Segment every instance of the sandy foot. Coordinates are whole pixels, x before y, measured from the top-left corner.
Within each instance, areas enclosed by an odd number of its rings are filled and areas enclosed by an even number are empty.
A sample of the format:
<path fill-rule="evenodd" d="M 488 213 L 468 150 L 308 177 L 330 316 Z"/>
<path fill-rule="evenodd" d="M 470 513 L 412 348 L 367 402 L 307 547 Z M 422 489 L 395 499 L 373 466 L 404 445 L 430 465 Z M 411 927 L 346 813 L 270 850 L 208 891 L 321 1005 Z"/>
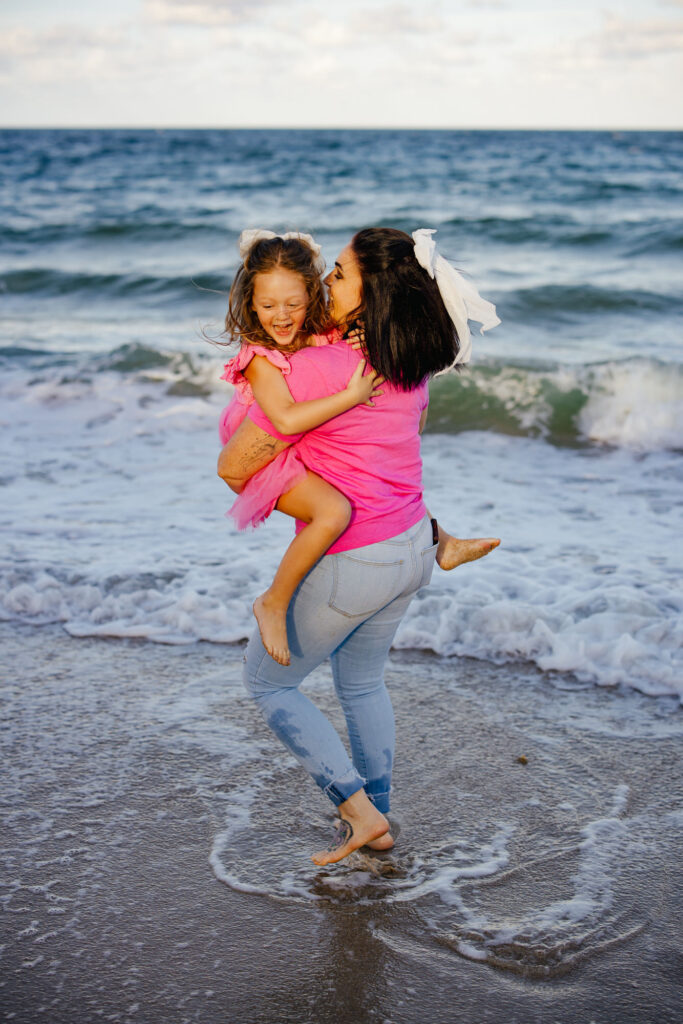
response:
<path fill-rule="evenodd" d="M 369 808 L 365 808 L 359 813 L 353 813 L 349 808 L 345 812 L 345 816 L 340 819 L 333 843 L 327 850 L 316 853 L 311 858 L 317 865 L 322 866 L 340 861 L 356 850 L 365 845 L 369 845 L 384 836 L 389 830 L 389 824 L 386 818 L 368 802 Z"/>
<path fill-rule="evenodd" d="M 369 841 L 365 845 L 374 850 L 383 851 L 393 848 L 396 842 L 389 831 L 377 839 Z"/>
<path fill-rule="evenodd" d="M 263 594 L 254 601 L 253 610 L 264 646 L 269 654 L 274 660 L 283 665 L 290 665 L 290 653 L 288 645 L 286 622 L 286 608 L 275 606 L 267 600 L 267 594 Z"/>
<path fill-rule="evenodd" d="M 390 849 L 395 845 L 395 841 L 390 832 L 386 832 L 385 834 L 376 839 L 370 841 L 365 844 L 368 847 L 374 850 L 383 851 Z M 335 818 L 334 822 L 335 828 L 339 828 L 341 824 L 341 819 Z"/>

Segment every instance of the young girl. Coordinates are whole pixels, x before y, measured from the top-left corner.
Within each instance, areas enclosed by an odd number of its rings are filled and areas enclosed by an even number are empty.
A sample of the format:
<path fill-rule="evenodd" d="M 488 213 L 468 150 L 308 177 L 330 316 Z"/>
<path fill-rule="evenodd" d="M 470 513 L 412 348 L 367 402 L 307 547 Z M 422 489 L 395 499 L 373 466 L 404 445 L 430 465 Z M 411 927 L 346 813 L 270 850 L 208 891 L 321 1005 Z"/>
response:
<path fill-rule="evenodd" d="M 251 404 L 256 401 L 278 431 L 286 435 L 308 431 L 361 403 L 372 405 L 383 379 L 372 372 L 364 374 L 366 360 L 362 360 L 343 391 L 317 400 L 295 403 L 283 378 L 290 372 L 289 356 L 303 347 L 330 344 L 342 339 L 340 332 L 327 330 L 326 300 L 321 278 L 324 266 L 319 247 L 309 235 L 289 234 L 280 237 L 263 230 L 243 231 L 238 244 L 242 263 L 232 285 L 225 325 L 228 337 L 241 343 L 239 352 L 226 366 L 222 378 L 235 385 L 235 396 L 220 417 L 219 432 L 224 446 L 246 416 Z M 286 610 L 297 586 L 348 525 L 351 514 L 350 502 L 336 489 L 306 469 L 293 445 L 251 478 L 229 511 L 240 529 L 260 524 L 275 508 L 307 524 L 289 545 L 269 589 L 255 600 L 253 608 L 265 649 L 283 666 L 290 663 L 286 624 Z"/>

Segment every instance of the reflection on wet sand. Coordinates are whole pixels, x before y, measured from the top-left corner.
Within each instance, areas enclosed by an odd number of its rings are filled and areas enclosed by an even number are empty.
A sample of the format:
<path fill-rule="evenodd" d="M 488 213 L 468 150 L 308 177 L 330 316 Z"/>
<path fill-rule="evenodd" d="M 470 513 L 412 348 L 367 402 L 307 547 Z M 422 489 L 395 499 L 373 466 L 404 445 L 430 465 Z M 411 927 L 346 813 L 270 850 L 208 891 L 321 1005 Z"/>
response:
<path fill-rule="evenodd" d="M 8 669 L 2 694 L 8 706 L 3 804 L 4 1003 L 16 1020 L 34 1023 L 39 1006 L 49 1006 L 52 1024 L 105 1015 L 112 1021 L 157 1020 L 354 1024 L 379 1020 L 510 1024 L 510 1020 L 643 1024 L 655 1010 L 658 1023 L 676 1021 L 680 833 L 683 822 L 674 797 L 679 717 L 674 703 L 547 679 L 530 670 L 396 653 L 388 669 L 399 736 L 392 823 L 398 843 L 384 855 L 363 849 L 341 864 L 317 870 L 308 855 L 331 835 L 333 812 L 295 764 L 282 756 L 239 684 L 240 652 L 214 646 L 170 650 L 142 643 L 72 640 L 55 629 L 32 630 L 30 646 L 19 628 L 0 627 Z M 308 692 L 340 723 L 327 668 L 313 675 Z"/>

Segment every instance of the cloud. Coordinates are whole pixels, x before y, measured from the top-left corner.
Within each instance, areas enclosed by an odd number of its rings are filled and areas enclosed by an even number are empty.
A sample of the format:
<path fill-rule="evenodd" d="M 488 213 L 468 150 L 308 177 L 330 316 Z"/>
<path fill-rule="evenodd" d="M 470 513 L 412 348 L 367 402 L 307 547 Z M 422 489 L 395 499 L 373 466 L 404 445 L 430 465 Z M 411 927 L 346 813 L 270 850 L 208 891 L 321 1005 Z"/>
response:
<path fill-rule="evenodd" d="M 614 123 L 623 117 L 624 82 L 638 81 L 640 124 L 654 116 L 662 123 L 675 122 L 676 81 L 670 57 L 683 50 L 683 0 L 669 0 L 669 10 L 639 18 L 594 10 L 580 19 L 566 9 L 539 19 L 527 5 L 508 5 L 499 0 L 468 0 L 455 4 L 402 0 L 347 0 L 342 6 L 321 6 L 310 0 L 143 0 L 136 17 L 123 21 L 112 9 L 112 24 L 84 19 L 73 25 L 46 22 L 40 30 L 15 24 L 0 34 L 0 100 L 14 123 L 249 124 L 515 123 L 586 123 L 586 115 L 601 117 L 598 107 L 608 93 L 615 98 L 602 123 Z"/>
<path fill-rule="evenodd" d="M 642 20 L 628 19 L 611 12 L 603 12 L 601 25 L 597 30 L 574 38 L 566 38 L 545 47 L 519 53 L 520 61 L 531 62 L 538 71 L 550 78 L 556 78 L 577 73 L 587 72 L 595 75 L 612 68 L 628 68 L 638 63 L 683 53 L 683 19 L 662 18 Z"/>
<path fill-rule="evenodd" d="M 412 75 L 436 74 L 454 66 L 475 63 L 481 54 L 482 34 L 471 29 L 474 23 L 434 4 L 417 8 L 401 1 L 377 2 L 366 0 L 329 10 L 302 0 L 144 0 L 143 18 L 103 28 L 59 25 L 43 30 L 13 29 L 0 40 L 0 67 L 13 67 L 32 79 L 48 80 L 49 75 L 79 77 L 78 62 L 84 70 L 102 64 L 108 77 L 130 71 L 143 53 L 149 61 L 146 75 L 172 75 L 185 54 L 201 56 L 201 46 L 209 46 L 213 55 L 222 46 L 234 67 L 236 53 L 253 61 L 253 72 L 271 74 L 276 68 L 289 78 L 313 77 L 336 73 L 365 76 L 378 69 L 403 79 L 408 69 Z M 138 68 L 133 77 L 143 76 L 143 68 Z M 197 31 L 182 31 L 189 26 Z"/>
<path fill-rule="evenodd" d="M 121 23 L 101 28 L 92 28 L 63 24 L 37 31 L 13 29 L 0 36 L 0 77 L 4 84 L 16 89 L 18 82 L 23 90 L 33 86 L 54 87 L 60 94 L 69 87 L 82 90 L 85 82 L 95 94 L 105 89 L 133 87 L 140 82 L 172 83 L 193 79 L 204 65 L 207 53 L 206 39 L 193 33 L 179 33 L 162 27 L 155 33 L 145 32 L 137 23 Z M 229 48 L 234 55 L 239 53 L 241 43 L 230 29 L 216 28 L 212 40 L 218 48 Z"/>
<path fill-rule="evenodd" d="M 269 0 L 145 0 L 144 10 L 148 18 L 154 22 L 169 25 L 188 25 L 200 27 L 211 27 L 219 25 L 232 25 L 251 21 L 258 12 L 269 5 Z"/>
<path fill-rule="evenodd" d="M 386 51 L 404 41 L 415 44 L 416 40 L 432 37 L 436 40 L 447 28 L 447 23 L 439 14 L 423 14 L 404 3 L 396 2 L 336 10 L 332 13 L 312 7 L 302 7 L 298 9 L 294 28 L 291 16 L 282 17 L 270 26 L 280 33 L 292 33 L 303 42 L 309 51 L 311 47 L 326 51 L 346 48 L 346 62 L 353 63 L 360 51 L 366 52 L 372 49 Z"/>
<path fill-rule="evenodd" d="M 131 43 L 128 34 L 121 26 L 90 30 L 70 25 L 56 25 L 41 31 L 32 31 L 21 28 L 7 31 L 0 38 L 0 62 L 15 72 L 22 71 L 34 80 L 45 81 L 67 77 L 85 77 L 97 71 L 107 74 L 111 71 L 112 54 L 125 52 Z"/>
<path fill-rule="evenodd" d="M 603 29 L 591 39 L 600 54 L 609 59 L 643 59 L 662 54 L 683 52 L 683 19 L 651 19 L 644 21 L 630 21 L 616 14 L 607 11 L 603 17 Z"/>
<path fill-rule="evenodd" d="M 421 9 L 416 9 L 403 3 L 390 3 L 372 7 L 366 7 L 355 13 L 350 12 L 349 25 L 358 38 L 376 38 L 380 40 L 395 36 L 422 36 L 443 31 L 447 25 L 438 13 L 428 13 Z"/>
<path fill-rule="evenodd" d="M 423 69 L 440 74 L 455 64 L 473 63 L 480 59 L 489 36 L 472 29 L 472 21 L 468 22 L 469 30 L 462 27 L 461 19 L 443 16 L 437 9 L 427 14 L 404 3 L 396 2 L 345 10 L 341 15 L 320 14 L 316 9 L 301 10 L 296 35 L 302 47 L 302 59 L 307 64 L 336 55 L 342 62 L 347 74 L 362 75 L 376 73 L 394 73 L 403 80 L 420 75 Z"/>
<path fill-rule="evenodd" d="M 351 46 L 355 41 L 350 25 L 339 22 L 323 16 L 314 15 L 309 18 L 303 19 L 301 34 L 301 40 L 310 55 L 306 63 L 322 54 L 329 53 Z M 279 28 L 278 34 L 281 39 L 287 27 L 282 24 Z"/>

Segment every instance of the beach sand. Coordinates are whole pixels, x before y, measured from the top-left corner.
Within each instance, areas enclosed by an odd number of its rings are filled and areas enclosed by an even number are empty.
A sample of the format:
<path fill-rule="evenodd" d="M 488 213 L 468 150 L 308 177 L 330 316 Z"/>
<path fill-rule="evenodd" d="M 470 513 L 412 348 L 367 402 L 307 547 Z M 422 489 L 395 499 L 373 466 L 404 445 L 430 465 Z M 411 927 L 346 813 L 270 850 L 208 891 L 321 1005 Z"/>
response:
<path fill-rule="evenodd" d="M 201 645 L 174 648 L 132 640 L 73 639 L 56 626 L 35 628 L 0 626 L 3 711 L 1 1020 L 58 1024 L 93 1021 L 234 1024 L 336 1024 L 444 1022 L 510 1024 L 618 1024 L 681 1021 L 680 714 L 674 702 L 545 676 L 529 668 L 393 651 L 387 677 L 396 708 L 398 741 L 392 817 L 400 833 L 395 851 L 383 856 L 361 854 L 337 867 L 317 870 L 308 857 L 331 837 L 331 807 L 270 735 L 239 686 L 242 646 Z M 312 695 L 339 722 L 326 666 L 311 678 Z"/>

